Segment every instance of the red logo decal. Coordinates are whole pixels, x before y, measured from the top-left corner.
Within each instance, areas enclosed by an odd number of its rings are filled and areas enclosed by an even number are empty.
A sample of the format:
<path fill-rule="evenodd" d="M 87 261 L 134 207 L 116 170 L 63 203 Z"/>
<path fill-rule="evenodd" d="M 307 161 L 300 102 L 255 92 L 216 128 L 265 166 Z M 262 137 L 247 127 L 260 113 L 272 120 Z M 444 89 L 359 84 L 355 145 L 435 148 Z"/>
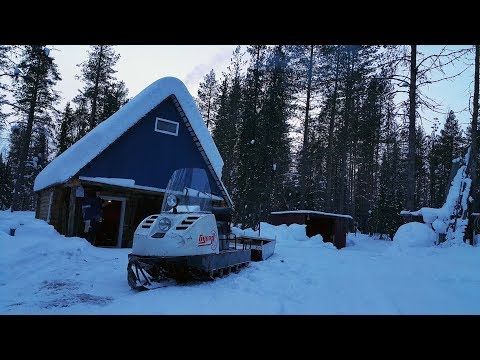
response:
<path fill-rule="evenodd" d="M 198 246 L 206 246 L 210 245 L 213 250 L 215 249 L 217 245 L 216 236 L 216 232 L 214 231 L 212 231 L 211 235 L 199 235 L 198 244 Z"/>

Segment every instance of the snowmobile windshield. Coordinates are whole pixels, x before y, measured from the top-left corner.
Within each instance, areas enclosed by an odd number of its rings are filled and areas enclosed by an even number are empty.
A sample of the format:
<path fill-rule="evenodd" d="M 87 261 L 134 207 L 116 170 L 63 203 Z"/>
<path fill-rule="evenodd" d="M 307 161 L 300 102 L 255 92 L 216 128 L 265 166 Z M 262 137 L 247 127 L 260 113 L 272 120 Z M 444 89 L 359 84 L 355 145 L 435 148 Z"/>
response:
<path fill-rule="evenodd" d="M 167 186 L 162 205 L 162 212 L 172 212 L 175 206 L 178 213 L 205 212 L 210 213 L 212 210 L 212 196 L 210 185 L 206 171 L 200 168 L 182 168 L 175 171 L 172 175 Z"/>

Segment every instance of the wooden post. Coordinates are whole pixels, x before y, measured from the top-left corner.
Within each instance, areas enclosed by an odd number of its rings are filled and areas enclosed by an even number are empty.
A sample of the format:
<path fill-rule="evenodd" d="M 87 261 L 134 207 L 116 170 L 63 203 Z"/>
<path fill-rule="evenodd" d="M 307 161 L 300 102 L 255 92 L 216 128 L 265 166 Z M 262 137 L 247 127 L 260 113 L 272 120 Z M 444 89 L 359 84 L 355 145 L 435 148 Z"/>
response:
<path fill-rule="evenodd" d="M 75 229 L 75 214 L 76 194 L 77 186 L 73 186 L 70 188 L 69 207 L 68 218 L 67 233 L 67 237 L 71 237 L 76 235 L 74 233 Z"/>

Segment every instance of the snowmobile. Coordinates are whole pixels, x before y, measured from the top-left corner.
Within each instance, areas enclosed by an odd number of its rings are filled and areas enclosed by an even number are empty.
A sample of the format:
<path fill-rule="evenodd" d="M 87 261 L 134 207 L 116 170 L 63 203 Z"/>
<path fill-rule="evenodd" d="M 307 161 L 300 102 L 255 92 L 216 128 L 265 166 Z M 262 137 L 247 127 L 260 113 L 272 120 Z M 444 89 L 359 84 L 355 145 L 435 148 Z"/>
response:
<path fill-rule="evenodd" d="M 245 244 L 238 244 L 231 230 L 231 209 L 224 207 L 212 207 L 214 201 L 223 199 L 211 193 L 210 184 L 205 170 L 198 168 L 181 168 L 173 173 L 167 185 L 160 213 L 148 216 L 138 226 L 134 234 L 132 251 L 128 256 L 127 276 L 130 287 L 137 290 L 145 290 L 193 280 L 213 280 L 231 272 L 237 272 L 251 261 L 251 249 Z"/>

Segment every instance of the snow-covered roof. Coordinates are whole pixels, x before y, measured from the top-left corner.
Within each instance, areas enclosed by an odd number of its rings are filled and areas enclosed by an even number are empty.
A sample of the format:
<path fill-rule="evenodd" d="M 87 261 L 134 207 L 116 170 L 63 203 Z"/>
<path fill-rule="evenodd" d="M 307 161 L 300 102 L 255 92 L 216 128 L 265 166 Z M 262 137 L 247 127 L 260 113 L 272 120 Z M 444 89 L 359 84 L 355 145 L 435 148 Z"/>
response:
<path fill-rule="evenodd" d="M 301 213 L 305 214 L 307 213 L 312 214 L 325 215 L 330 216 L 341 217 L 345 218 L 354 219 L 349 215 L 339 214 L 323 212 L 307 210 L 293 210 L 291 211 L 287 211 L 271 212 L 271 214 L 282 214 L 297 213 Z"/>
<path fill-rule="evenodd" d="M 146 114 L 171 95 L 175 95 L 201 144 L 218 178 L 221 179 L 223 161 L 192 96 L 182 81 L 174 77 L 165 77 L 156 81 L 143 90 L 115 113 L 97 126 L 50 163 L 36 177 L 34 185 L 34 191 L 38 191 L 53 185 L 66 182 L 136 123 Z M 229 194 L 224 187 L 225 193 Z"/>

